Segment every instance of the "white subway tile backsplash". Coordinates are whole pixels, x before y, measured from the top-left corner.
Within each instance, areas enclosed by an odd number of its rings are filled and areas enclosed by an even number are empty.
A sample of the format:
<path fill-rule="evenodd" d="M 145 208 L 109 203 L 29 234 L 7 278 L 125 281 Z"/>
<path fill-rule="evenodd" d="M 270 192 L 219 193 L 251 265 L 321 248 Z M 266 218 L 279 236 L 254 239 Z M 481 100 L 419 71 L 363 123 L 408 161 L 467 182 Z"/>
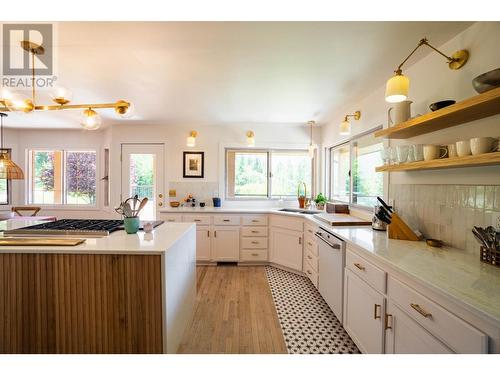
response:
<path fill-rule="evenodd" d="M 500 186 L 454 185 L 418 185 L 390 184 L 389 199 L 394 202 L 395 207 L 398 212 L 412 228 L 418 229 L 428 238 L 437 238 L 442 240 L 447 244 L 457 248 L 473 252 L 477 252 L 477 244 L 471 232 L 473 225 L 485 227 L 491 224 L 493 212 L 500 211 Z"/>

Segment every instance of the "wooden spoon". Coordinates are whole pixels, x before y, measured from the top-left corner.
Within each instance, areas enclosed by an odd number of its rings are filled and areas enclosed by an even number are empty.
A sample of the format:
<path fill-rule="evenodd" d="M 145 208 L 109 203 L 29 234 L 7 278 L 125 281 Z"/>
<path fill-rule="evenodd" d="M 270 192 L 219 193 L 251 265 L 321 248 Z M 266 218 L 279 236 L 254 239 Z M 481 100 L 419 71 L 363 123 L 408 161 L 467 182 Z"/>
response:
<path fill-rule="evenodd" d="M 148 198 L 146 196 L 140 203 L 138 208 L 136 212 L 135 213 L 136 216 L 139 216 L 140 211 L 143 209 L 148 202 Z"/>

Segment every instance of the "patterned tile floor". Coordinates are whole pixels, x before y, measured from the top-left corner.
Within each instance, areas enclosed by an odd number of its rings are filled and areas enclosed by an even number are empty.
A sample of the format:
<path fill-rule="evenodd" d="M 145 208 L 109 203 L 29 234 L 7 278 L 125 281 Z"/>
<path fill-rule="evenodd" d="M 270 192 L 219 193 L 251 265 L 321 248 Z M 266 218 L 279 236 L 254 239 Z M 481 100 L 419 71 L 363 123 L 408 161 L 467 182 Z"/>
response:
<path fill-rule="evenodd" d="M 309 279 L 271 266 L 266 266 L 266 273 L 288 352 L 292 354 L 349 354 L 360 353 L 356 346 L 334 314 Z"/>

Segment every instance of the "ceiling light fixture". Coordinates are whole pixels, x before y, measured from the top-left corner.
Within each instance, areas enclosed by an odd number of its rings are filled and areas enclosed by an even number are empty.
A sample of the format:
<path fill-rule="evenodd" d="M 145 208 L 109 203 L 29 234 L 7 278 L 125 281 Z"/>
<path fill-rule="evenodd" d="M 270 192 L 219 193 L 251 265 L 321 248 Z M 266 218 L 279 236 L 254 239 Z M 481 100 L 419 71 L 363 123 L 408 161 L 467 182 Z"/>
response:
<path fill-rule="evenodd" d="M 354 120 L 359 120 L 361 116 L 361 112 L 359 111 L 355 111 L 354 114 L 350 114 L 345 116 L 343 121 L 341 122 L 340 126 L 340 130 L 339 134 L 342 135 L 349 135 L 350 133 L 350 124 L 348 118 L 353 116 Z"/>
<path fill-rule="evenodd" d="M 454 53 L 451 57 L 446 55 L 431 45 L 425 37 L 419 41 L 417 46 L 403 61 L 397 68 L 395 71 L 395 75 L 388 80 L 386 86 L 385 100 L 391 103 L 402 102 L 408 98 L 409 86 L 409 79 L 402 74 L 402 67 L 406 62 L 415 52 L 419 48 L 423 45 L 426 45 L 446 58 L 450 69 L 457 70 L 466 64 L 469 57 L 469 52 L 466 50 L 460 50 Z"/>
<path fill-rule="evenodd" d="M 106 109 L 110 108 L 114 109 L 117 115 L 125 118 L 131 116 L 133 107 L 128 101 L 120 100 L 114 103 L 88 104 L 69 104 L 73 94 L 67 89 L 60 87 L 55 88 L 51 94 L 52 99 L 57 105 L 39 105 L 36 100 L 35 55 L 44 55 L 45 49 L 41 45 L 28 41 L 22 41 L 21 45 L 24 50 L 31 54 L 32 72 L 32 93 L 31 98 L 21 94 L 14 94 L 5 89 L 0 90 L 0 111 L 22 112 L 27 113 L 35 111 L 46 111 L 84 109 L 82 115 L 84 119 L 80 124 L 86 129 L 96 130 L 102 122 L 99 115 L 95 111 L 95 109 Z"/>
<path fill-rule="evenodd" d="M 246 135 L 247 139 L 247 146 L 250 147 L 254 147 L 255 145 L 255 135 L 253 131 L 247 131 Z"/>
<path fill-rule="evenodd" d="M 21 168 L 15 163 L 10 159 L 8 152 L 4 150 L 3 135 L 3 125 L 4 117 L 7 117 L 8 115 L 0 112 L 0 178 L 9 180 L 16 179 L 24 179 L 24 174 Z"/>
<path fill-rule="evenodd" d="M 187 138 L 186 146 L 189 147 L 195 147 L 196 143 L 197 132 L 195 131 L 191 131 L 189 136 Z"/>
<path fill-rule="evenodd" d="M 310 158 L 313 158 L 314 156 L 315 151 L 316 147 L 313 143 L 313 126 L 315 125 L 315 121 L 309 121 L 308 124 L 310 127 L 310 143 L 308 147 L 308 153 Z"/>

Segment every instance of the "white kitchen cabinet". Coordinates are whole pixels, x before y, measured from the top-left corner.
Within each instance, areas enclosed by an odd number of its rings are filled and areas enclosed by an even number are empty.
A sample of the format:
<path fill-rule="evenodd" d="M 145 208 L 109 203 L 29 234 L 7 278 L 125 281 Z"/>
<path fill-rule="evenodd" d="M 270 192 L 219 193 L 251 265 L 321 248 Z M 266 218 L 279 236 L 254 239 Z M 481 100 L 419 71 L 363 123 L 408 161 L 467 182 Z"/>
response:
<path fill-rule="evenodd" d="M 302 232 L 273 227 L 271 230 L 271 246 L 270 261 L 276 264 L 284 266 L 297 271 L 302 271 L 303 253 L 303 246 L 302 242 L 303 236 Z"/>
<path fill-rule="evenodd" d="M 211 261 L 211 234 L 210 227 L 206 226 L 201 226 L 197 225 L 196 234 L 196 261 Z"/>
<path fill-rule="evenodd" d="M 385 332 L 385 353 L 394 354 L 449 354 L 454 352 L 446 346 L 421 326 L 413 319 L 391 302 L 388 302 Z"/>
<path fill-rule="evenodd" d="M 346 267 L 344 285 L 345 289 L 344 298 L 344 309 L 343 324 L 345 329 L 363 353 L 376 354 L 380 354 L 384 352 L 383 341 L 383 329 L 384 303 L 385 299 L 383 295 L 371 287 Z"/>
<path fill-rule="evenodd" d="M 240 238 L 239 233 L 239 227 L 225 226 L 216 226 L 213 231 L 212 246 L 212 257 L 214 261 L 238 261 L 240 248 L 239 242 Z"/>

